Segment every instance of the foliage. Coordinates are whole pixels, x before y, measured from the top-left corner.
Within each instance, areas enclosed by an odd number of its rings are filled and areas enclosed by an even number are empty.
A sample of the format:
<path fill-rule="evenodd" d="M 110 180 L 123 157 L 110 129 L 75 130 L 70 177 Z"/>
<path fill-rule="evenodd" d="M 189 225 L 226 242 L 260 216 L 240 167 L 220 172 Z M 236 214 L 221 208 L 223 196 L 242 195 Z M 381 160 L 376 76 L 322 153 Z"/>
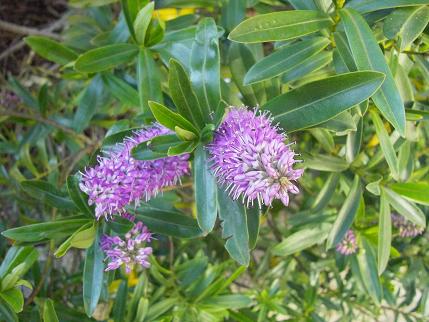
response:
<path fill-rule="evenodd" d="M 374 321 L 383 315 L 389 320 L 421 321 L 429 318 L 429 245 L 426 235 L 403 239 L 392 225 L 391 212 L 398 213 L 413 224 L 425 228 L 429 202 L 429 113 L 428 0 L 332 0 L 277 1 L 273 0 L 166 0 L 151 2 L 144 0 L 70 0 L 70 17 L 61 42 L 38 35 L 28 36 L 24 41 L 38 55 L 54 64 L 19 79 L 9 76 L 0 105 L 0 179 L 3 210 L 1 219 L 0 318 L 9 321 L 238 321 Z M 103 233 L 125 234 L 132 226 L 129 220 L 97 221 L 86 195 L 79 189 L 80 171 L 96 162 L 96 156 L 155 120 L 174 132 L 135 146 L 131 155 L 140 161 L 191 153 L 192 176 L 182 178 L 182 185 L 169 187 L 157 197 L 128 209 L 156 235 L 150 270 L 105 271 L 104 255 L 98 243 Z M 230 105 L 256 107 L 269 112 L 301 155 L 305 172 L 299 183 L 301 193 L 292 199 L 288 208 L 276 201 L 270 208 L 245 207 L 240 200 L 233 201 L 212 175 L 206 149 Z M 343 256 L 334 250 L 351 228 L 357 234 L 358 254 Z M 38 76 L 35 83 L 28 82 L 30 76 Z"/>

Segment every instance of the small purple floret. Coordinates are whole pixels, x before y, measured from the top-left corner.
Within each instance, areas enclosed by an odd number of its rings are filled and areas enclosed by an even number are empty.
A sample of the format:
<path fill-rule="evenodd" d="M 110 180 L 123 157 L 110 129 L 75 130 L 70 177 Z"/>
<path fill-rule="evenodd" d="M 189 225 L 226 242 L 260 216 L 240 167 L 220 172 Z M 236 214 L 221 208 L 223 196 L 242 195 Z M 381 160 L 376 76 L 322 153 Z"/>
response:
<path fill-rule="evenodd" d="M 137 206 L 142 198 L 145 202 L 155 195 L 164 187 L 176 184 L 180 179 L 180 177 L 189 173 L 189 156 L 188 154 L 147 161 L 136 160 L 130 156 L 132 148 L 141 143 L 149 140 L 161 135 L 172 134 L 170 130 L 158 124 L 155 124 L 144 129 L 136 131 L 133 136 L 125 139 L 122 143 L 118 144 L 111 150 L 106 152 L 104 157 L 98 156 L 98 164 L 94 167 L 87 169 L 82 176 L 82 180 L 79 188 L 89 196 L 89 205 L 96 204 L 95 212 L 97 219 L 104 216 L 108 220 L 113 214 L 123 214 L 125 206 L 134 202 Z"/>
<path fill-rule="evenodd" d="M 105 253 L 109 261 L 106 271 L 117 269 L 122 265 L 125 265 L 126 272 L 130 273 L 134 265 L 138 264 L 145 268 L 150 268 L 149 255 L 152 255 L 152 247 L 146 247 L 146 243 L 151 242 L 152 236 L 147 227 L 142 224 L 139 220 L 130 231 L 125 234 L 124 239 L 118 236 L 109 236 L 105 235 L 101 238 L 100 245 L 101 248 Z"/>
<path fill-rule="evenodd" d="M 403 216 L 395 214 L 391 214 L 393 226 L 399 230 L 399 235 L 404 238 L 407 237 L 415 237 L 422 234 L 424 232 L 424 228 L 413 223 L 404 218 Z"/>
<path fill-rule="evenodd" d="M 343 255 L 351 255 L 356 253 L 358 249 L 358 247 L 355 234 L 352 230 L 348 230 L 342 241 L 338 244 L 337 244 L 336 248 L 337 252 L 338 252 Z"/>
<path fill-rule="evenodd" d="M 231 197 L 235 200 L 241 197 L 248 206 L 257 200 L 260 208 L 263 204 L 270 206 L 274 199 L 280 199 L 286 207 L 289 203 L 289 193 L 298 194 L 298 188 L 293 182 L 300 178 L 303 173 L 303 169 L 293 169 L 294 164 L 300 161 L 293 159 L 296 155 L 285 142 L 286 136 L 278 127 L 273 125 L 271 119 L 266 113 L 262 113 L 257 110 L 250 111 L 245 108 L 232 107 L 222 124 L 215 133 L 213 142 L 207 146 L 210 154 L 211 168 L 217 177 L 219 183 L 225 185 Z"/>

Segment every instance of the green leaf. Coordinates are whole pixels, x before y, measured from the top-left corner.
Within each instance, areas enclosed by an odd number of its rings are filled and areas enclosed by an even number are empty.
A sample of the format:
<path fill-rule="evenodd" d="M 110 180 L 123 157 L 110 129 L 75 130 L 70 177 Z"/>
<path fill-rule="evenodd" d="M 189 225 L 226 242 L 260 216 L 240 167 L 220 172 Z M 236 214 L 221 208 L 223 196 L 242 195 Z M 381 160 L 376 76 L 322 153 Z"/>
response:
<path fill-rule="evenodd" d="M 319 11 L 301 10 L 294 10 L 292 11 L 282 11 L 259 15 L 250 18 L 242 22 L 230 33 L 228 38 L 233 41 L 248 43 L 276 41 L 292 39 L 316 32 L 322 29 L 330 27 L 332 23 L 331 19 L 325 14 Z"/>
<path fill-rule="evenodd" d="M 20 289 L 15 287 L 10 289 L 1 291 L 0 293 L 0 297 L 5 301 L 8 303 L 15 313 L 20 313 L 23 309 L 24 301 L 24 297 Z"/>
<path fill-rule="evenodd" d="M 249 249 L 249 237 L 247 225 L 247 220 L 246 209 L 240 201 L 234 201 L 229 197 L 227 192 L 221 188 L 218 191 L 218 196 L 219 216 L 222 221 L 222 238 L 227 239 L 224 246 L 232 258 L 242 265 L 247 266 L 249 265 L 250 258 Z"/>
<path fill-rule="evenodd" d="M 193 166 L 194 176 L 194 189 L 197 215 L 197 219 L 199 226 L 204 232 L 206 234 L 212 231 L 217 217 L 217 187 L 215 178 L 208 167 L 208 159 L 207 152 L 203 146 L 199 144 L 194 154 L 194 162 Z"/>
<path fill-rule="evenodd" d="M 346 65 L 347 71 L 357 71 L 358 69 L 355 62 L 349 45 L 346 36 L 344 32 L 342 32 L 336 31 L 335 33 L 334 31 L 334 36 L 336 47 L 338 50 L 338 52 L 344 63 Z"/>
<path fill-rule="evenodd" d="M 267 102 L 262 108 L 268 110 L 272 113 L 275 122 L 277 122 L 288 132 L 299 130 L 319 124 L 332 118 L 344 111 L 361 102 L 369 97 L 379 88 L 383 81 L 384 75 L 377 72 L 363 71 L 343 74 L 334 76 L 307 84 L 283 94 Z"/>
<path fill-rule="evenodd" d="M 346 159 L 348 163 L 352 163 L 355 159 L 359 153 L 361 146 L 362 142 L 363 130 L 363 117 L 359 117 L 359 120 L 357 126 L 357 130 L 355 131 L 350 131 L 347 136 L 346 147 Z"/>
<path fill-rule="evenodd" d="M 152 232 L 180 238 L 194 238 L 202 236 L 203 233 L 200 229 L 196 220 L 185 215 L 177 211 L 168 211 L 160 209 L 147 207 L 139 207 L 135 209 L 129 206 L 128 211 L 136 216 L 140 220 L 144 222 L 145 224 Z"/>
<path fill-rule="evenodd" d="M 123 280 L 120 285 L 116 294 L 115 300 L 112 312 L 113 312 L 113 320 L 116 322 L 121 322 L 125 321 L 125 314 L 127 306 L 128 298 L 128 284 L 127 280 Z"/>
<path fill-rule="evenodd" d="M 304 60 L 319 52 L 329 44 L 329 40 L 326 38 L 318 37 L 314 37 L 291 45 L 285 45 L 281 47 L 268 56 L 259 61 L 254 65 L 250 69 L 246 74 L 244 80 L 244 85 L 247 85 L 277 76 L 283 73 L 286 73 L 292 71 Z"/>
<path fill-rule="evenodd" d="M 204 18 L 198 23 L 194 41 L 192 45 L 190 78 L 191 83 L 199 102 L 205 122 L 209 124 L 210 118 L 210 113 L 215 111 L 220 101 L 220 57 L 218 39 L 218 33 L 216 24 L 213 18 Z"/>
<path fill-rule="evenodd" d="M 76 52 L 60 43 L 49 38 L 45 36 L 29 36 L 24 39 L 26 44 L 30 46 L 32 50 L 42 57 L 57 64 L 64 65 L 78 58 L 78 56 Z"/>
<path fill-rule="evenodd" d="M 138 43 L 140 44 L 144 44 L 146 35 L 149 25 L 151 21 L 155 3 L 153 2 L 149 2 L 148 4 L 141 9 L 138 13 L 133 25 L 133 28 L 135 32 L 135 37 Z"/>
<path fill-rule="evenodd" d="M 382 290 L 378 276 L 377 266 L 375 258 L 374 252 L 369 242 L 364 238 L 362 238 L 362 247 L 359 251 L 357 258 L 359 265 L 359 269 L 362 277 L 362 281 L 367 291 L 374 301 L 378 304 L 381 302 L 382 296 Z"/>
<path fill-rule="evenodd" d="M 123 43 L 124 44 L 115 44 L 97 48 L 90 50 L 79 56 L 79 57 L 76 61 L 74 66 L 77 71 L 85 73 L 94 73 L 99 72 L 113 68 L 119 65 L 131 62 L 138 53 L 139 49 L 136 45 Z"/>
<path fill-rule="evenodd" d="M 345 160 L 341 158 L 327 155 L 319 155 L 315 156 L 304 156 L 304 167 L 320 171 L 335 172 L 341 172 L 346 170 L 349 168 L 349 164 Z"/>
<path fill-rule="evenodd" d="M 61 244 L 55 252 L 54 256 L 58 258 L 64 256 L 71 247 L 81 248 L 85 249 L 91 246 L 94 240 L 96 231 L 93 222 L 88 222 L 79 228 L 68 238 Z"/>
<path fill-rule="evenodd" d="M 20 273 L 25 274 L 26 272 L 33 264 L 38 258 L 39 254 L 37 250 L 30 246 L 21 247 L 17 246 L 11 246 L 7 252 L 6 255 L 2 261 L 0 268 L 0 279 L 2 279 L 8 274 L 12 272 L 14 268 L 24 263 L 24 266 L 20 266 Z M 1 233 L 4 235 L 4 232 Z"/>
<path fill-rule="evenodd" d="M 344 237 L 351 226 L 357 213 L 360 203 L 362 196 L 362 190 L 359 176 L 356 175 L 347 197 L 343 204 L 335 221 L 331 229 L 327 239 L 327 248 L 329 249 L 337 245 Z"/>
<path fill-rule="evenodd" d="M 283 74 L 281 78 L 282 82 L 286 83 L 300 79 L 300 78 L 320 69 L 331 62 L 333 58 L 332 52 L 323 51 L 308 58 L 304 60 L 293 69 Z"/>
<path fill-rule="evenodd" d="M 141 49 L 138 56 L 137 71 L 140 102 L 141 107 L 143 112 L 149 111 L 148 101 L 156 101 L 162 103 L 163 101 L 163 97 L 161 87 L 160 73 L 158 68 L 155 62 L 149 49 Z"/>
<path fill-rule="evenodd" d="M 138 9 L 139 1 L 131 0 L 121 0 L 121 4 L 122 8 L 129 31 L 134 40 L 136 40 L 136 36 L 135 31 L 133 25 L 134 22 L 138 13 Z"/>
<path fill-rule="evenodd" d="M 46 322 L 59 322 L 59 320 L 55 310 L 54 303 L 51 299 L 46 299 L 48 300 L 44 301 L 43 308 L 43 321 Z"/>
<path fill-rule="evenodd" d="M 348 1 L 346 7 L 348 8 L 352 8 L 362 13 L 364 13 L 386 9 L 398 7 L 412 6 L 419 5 L 425 5 L 429 4 L 429 0 L 375 0 L 377 1 L 371 0 L 352 0 Z"/>
<path fill-rule="evenodd" d="M 428 23 L 429 19 L 429 7 L 425 6 L 417 6 L 415 7 L 409 7 L 397 9 L 386 18 L 383 26 L 383 30 L 386 37 L 393 40 L 398 35 L 400 39 L 400 49 L 401 51 L 408 47 L 423 31 Z"/>
<path fill-rule="evenodd" d="M 247 2 L 246 0 L 229 0 L 222 5 L 222 12 L 221 17 L 222 25 L 225 29 L 229 31 L 231 30 L 242 21 L 244 20 L 246 12 L 246 8 Z"/>
<path fill-rule="evenodd" d="M 79 186 L 80 182 L 80 178 L 79 178 L 75 175 L 73 176 L 69 176 L 67 179 L 67 187 L 70 198 L 72 199 L 75 204 L 83 214 L 90 218 L 94 218 L 94 207 L 89 206 L 88 203 L 88 195 L 81 191 L 80 187 Z"/>
<path fill-rule="evenodd" d="M 0 317 L 4 318 L 6 322 L 19 322 L 18 316 L 16 314 L 7 302 L 5 302 L 0 296 Z"/>
<path fill-rule="evenodd" d="M 171 95 L 174 102 L 180 114 L 198 128 L 203 128 L 205 123 L 205 115 L 199 103 L 196 95 L 191 86 L 190 81 L 182 65 L 177 61 L 171 58 L 170 63 L 169 82 L 168 82 Z"/>
<path fill-rule="evenodd" d="M 45 202 L 51 206 L 60 209 L 68 210 L 72 211 L 76 211 L 77 209 L 74 203 L 63 194 L 54 187 L 53 185 L 46 181 L 36 180 L 21 181 L 21 186 L 25 192 L 26 192 L 31 196 L 38 199 L 42 202 Z"/>
<path fill-rule="evenodd" d="M 393 191 L 387 188 L 383 187 L 382 189 L 385 193 L 386 198 L 392 207 L 400 214 L 410 221 L 417 225 L 422 227 L 426 227 L 426 219 L 424 214 L 421 209 L 414 205 L 413 203 L 409 202 Z"/>
<path fill-rule="evenodd" d="M 85 312 L 90 318 L 95 310 L 99 300 L 101 293 L 103 284 L 104 266 L 104 254 L 99 245 L 99 238 L 100 234 L 97 232 L 97 237 L 95 241 L 91 247 L 87 249 L 85 259 L 83 275 L 83 297 Z"/>
<path fill-rule="evenodd" d="M 125 234 L 133 228 L 134 224 L 134 223 L 127 219 L 122 217 L 116 216 L 114 220 L 107 222 L 107 226 L 111 229 L 116 233 L 120 235 L 124 235 Z"/>
<path fill-rule="evenodd" d="M 385 197 L 384 192 L 381 194 L 380 203 L 379 223 L 378 244 L 378 274 L 381 275 L 384 271 L 387 266 L 390 254 L 391 243 L 392 235 L 391 218 L 391 214 L 389 204 Z"/>
<path fill-rule="evenodd" d="M 221 295 L 210 297 L 199 303 L 202 307 L 207 306 L 208 308 L 213 307 L 227 309 L 238 309 L 248 307 L 251 305 L 252 301 L 250 297 L 244 295 L 238 294 L 232 294 L 228 295 Z"/>
<path fill-rule="evenodd" d="M 124 104 L 134 107 L 140 106 L 139 94 L 135 88 L 130 85 L 122 79 L 110 73 L 106 73 L 102 75 L 103 82 L 107 87 L 112 95 Z"/>
<path fill-rule="evenodd" d="M 370 70 L 382 72 L 386 77 L 381 87 L 372 97 L 372 99 L 385 118 L 395 127 L 403 137 L 405 133 L 405 115 L 404 106 L 391 72 L 387 64 L 383 54 L 374 36 L 372 31 L 362 16 L 352 9 L 342 9 L 340 13 L 351 51 L 357 66 L 359 70 Z"/>
<path fill-rule="evenodd" d="M 196 134 L 198 134 L 197 128 L 181 115 L 170 110 L 170 109 L 159 103 L 151 101 L 149 101 L 149 106 L 156 120 L 161 124 L 170 129 L 174 131 L 177 126 L 183 129 L 187 130 Z"/>
<path fill-rule="evenodd" d="M 259 233 L 260 225 L 260 215 L 261 217 L 260 210 L 256 207 L 252 207 L 254 208 L 248 208 L 246 209 L 247 215 L 247 226 L 249 234 L 249 248 L 253 250 L 256 246 L 257 241 Z"/>
<path fill-rule="evenodd" d="M 399 176 L 398 161 L 393 145 L 381 119 L 376 111 L 372 110 L 370 112 L 372 120 L 374 124 L 378 138 L 379 138 L 381 148 L 392 175 L 392 177 L 398 180 Z"/>
<path fill-rule="evenodd" d="M 393 183 L 390 187 L 393 191 L 410 200 L 417 203 L 425 205 L 429 205 L 429 184 L 426 182 L 410 182 L 406 183 Z"/>
<path fill-rule="evenodd" d="M 157 317 L 161 316 L 163 314 L 169 310 L 174 306 L 177 304 L 178 300 L 177 298 L 167 298 L 151 305 L 149 308 L 146 318 L 147 321 L 155 321 Z"/>
<path fill-rule="evenodd" d="M 277 256 L 287 256 L 305 249 L 317 244 L 319 244 L 325 240 L 329 232 L 331 225 L 323 223 L 316 227 L 306 228 L 296 232 L 292 234 L 278 244 L 273 248 L 273 254 Z"/>
<path fill-rule="evenodd" d="M 10 76 L 8 81 L 9 85 L 14 93 L 20 98 L 21 98 L 25 105 L 26 105 L 34 109 L 38 109 L 39 105 L 37 101 L 31 94 L 17 79 L 12 76 Z"/>
<path fill-rule="evenodd" d="M 10 239 L 22 242 L 34 242 L 47 240 L 54 239 L 59 239 L 64 238 L 70 235 L 77 229 L 88 222 L 88 219 L 64 219 L 60 220 L 28 225 L 10 229 L 2 232 L 3 236 Z"/>
<path fill-rule="evenodd" d="M 331 173 L 327 179 L 324 185 L 315 199 L 311 206 L 311 209 L 313 213 L 317 213 L 324 209 L 328 204 L 335 192 L 339 179 L 340 175 L 337 173 Z"/>

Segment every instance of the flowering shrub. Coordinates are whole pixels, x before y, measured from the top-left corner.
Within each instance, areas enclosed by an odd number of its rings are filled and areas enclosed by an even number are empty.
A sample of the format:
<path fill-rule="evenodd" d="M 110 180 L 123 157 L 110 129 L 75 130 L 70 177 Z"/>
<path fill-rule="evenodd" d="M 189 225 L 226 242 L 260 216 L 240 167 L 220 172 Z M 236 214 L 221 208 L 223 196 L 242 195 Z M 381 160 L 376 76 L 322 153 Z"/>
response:
<path fill-rule="evenodd" d="M 429 318 L 429 278 L 426 224 L 429 201 L 428 139 L 429 39 L 426 30 L 429 19 L 428 1 L 297 0 L 188 0 L 69 0 L 66 27 L 52 38 L 35 31 L 24 39 L 31 53 L 39 57 L 38 66 L 17 77 L 9 75 L 0 93 L 0 177 L 2 210 L 0 218 L 0 320 L 11 321 L 364 321 L 394 320 L 423 321 Z"/>

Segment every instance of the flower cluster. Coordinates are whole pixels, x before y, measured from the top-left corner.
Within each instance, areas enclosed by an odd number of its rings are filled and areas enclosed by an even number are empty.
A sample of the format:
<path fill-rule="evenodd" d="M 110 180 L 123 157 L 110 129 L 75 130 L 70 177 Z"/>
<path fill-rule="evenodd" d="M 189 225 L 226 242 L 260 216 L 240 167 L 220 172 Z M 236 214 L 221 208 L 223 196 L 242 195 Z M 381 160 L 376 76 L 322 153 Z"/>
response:
<path fill-rule="evenodd" d="M 298 161 L 294 159 L 296 155 L 285 142 L 285 136 L 278 127 L 272 124 L 272 120 L 266 113 L 262 113 L 257 110 L 250 111 L 245 108 L 232 107 L 225 119 L 214 135 L 213 142 L 208 145 L 210 156 L 211 167 L 220 184 L 224 185 L 233 199 L 243 198 L 243 202 L 247 202 L 247 206 L 257 200 L 260 208 L 262 203 L 270 207 L 274 199 L 280 199 L 286 207 L 289 202 L 289 192 L 295 194 L 299 192 L 298 188 L 293 182 L 302 176 L 303 169 L 293 169 L 293 165 Z"/>
<path fill-rule="evenodd" d="M 349 255 L 357 253 L 358 247 L 355 234 L 352 230 L 348 230 L 342 241 L 336 246 L 336 251 L 343 255 Z"/>
<path fill-rule="evenodd" d="M 132 148 L 141 143 L 161 135 L 171 134 L 170 130 L 158 124 L 155 124 L 144 129 L 136 131 L 133 136 L 125 139 L 122 143 L 118 144 L 111 150 L 106 152 L 104 157 L 98 156 L 98 164 L 94 167 L 87 169 L 82 175 L 82 180 L 79 188 L 89 196 L 89 205 L 96 204 L 95 212 L 97 219 L 104 216 L 107 220 L 114 214 L 124 212 L 124 207 L 133 201 L 137 205 L 141 199 L 148 200 L 159 192 L 163 187 L 175 184 L 179 181 L 181 176 L 189 173 L 189 169 L 188 154 L 147 161 L 136 160 L 130 156 Z"/>
<path fill-rule="evenodd" d="M 395 214 L 392 214 L 392 222 L 395 228 L 399 229 L 399 235 L 404 238 L 407 237 L 415 237 L 422 234 L 424 232 L 424 228 L 416 225 L 409 221 L 404 218 L 403 216 Z"/>
<path fill-rule="evenodd" d="M 118 269 L 121 265 L 125 265 L 126 272 L 129 274 L 135 264 L 139 264 L 145 268 L 150 268 L 149 255 L 152 254 L 152 247 L 146 247 L 146 244 L 152 240 L 152 236 L 147 227 L 142 224 L 139 220 L 130 231 L 125 234 L 124 239 L 118 236 L 110 236 L 104 235 L 101 240 L 100 245 L 101 249 L 105 252 L 106 256 L 110 260 L 107 266 L 106 271 Z"/>

